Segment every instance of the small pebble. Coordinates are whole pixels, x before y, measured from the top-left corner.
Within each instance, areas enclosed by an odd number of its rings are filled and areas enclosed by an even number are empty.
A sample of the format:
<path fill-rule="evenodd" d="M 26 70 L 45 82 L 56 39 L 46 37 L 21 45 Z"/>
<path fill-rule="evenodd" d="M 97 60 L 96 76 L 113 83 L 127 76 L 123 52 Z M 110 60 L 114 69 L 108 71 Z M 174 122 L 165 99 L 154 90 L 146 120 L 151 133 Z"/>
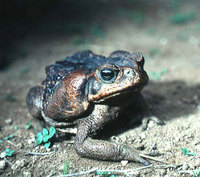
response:
<path fill-rule="evenodd" d="M 163 176 L 166 175 L 166 170 L 164 169 L 158 169 L 156 170 L 159 176 Z"/>
<path fill-rule="evenodd" d="M 0 170 L 4 170 L 6 167 L 6 162 L 3 160 L 1 160 L 0 163 Z"/>
<path fill-rule="evenodd" d="M 112 136 L 110 139 L 112 140 L 110 141 L 116 142 L 120 142 L 122 140 L 120 138 L 116 136 Z"/>
<path fill-rule="evenodd" d="M 18 169 L 19 169 L 25 166 L 27 163 L 25 159 L 20 159 L 22 160 L 18 160 L 12 165 L 11 169 L 15 170 Z"/>
<path fill-rule="evenodd" d="M 30 172 L 28 171 L 24 172 L 23 173 L 23 177 L 31 177 L 32 176 Z"/>
<path fill-rule="evenodd" d="M 10 118 L 9 118 L 5 120 L 5 123 L 10 124 L 12 124 L 13 120 Z"/>
<path fill-rule="evenodd" d="M 121 162 L 122 166 L 126 166 L 128 163 L 128 161 L 126 160 L 122 160 Z"/>
<path fill-rule="evenodd" d="M 126 136 L 121 136 L 121 141 L 124 142 L 128 139 L 127 138 Z"/>
<path fill-rule="evenodd" d="M 145 139 L 146 137 L 146 135 L 143 131 L 140 136 L 141 139 Z"/>
<path fill-rule="evenodd" d="M 29 139 L 28 139 L 27 143 L 28 141 L 28 144 L 32 144 L 35 143 L 35 138 L 34 137 Z"/>
<path fill-rule="evenodd" d="M 150 120 L 148 126 L 148 128 L 150 128 L 154 126 L 155 126 L 155 122 Z"/>
<path fill-rule="evenodd" d="M 51 148 L 47 148 L 46 151 L 49 152 L 51 151 Z"/>
<path fill-rule="evenodd" d="M 0 158 L 2 158 L 2 160 L 5 156 L 6 158 L 6 152 L 5 151 L 0 154 Z"/>
<path fill-rule="evenodd" d="M 182 168 L 182 170 L 188 170 L 189 169 L 189 165 L 187 163 L 183 163 Z"/>

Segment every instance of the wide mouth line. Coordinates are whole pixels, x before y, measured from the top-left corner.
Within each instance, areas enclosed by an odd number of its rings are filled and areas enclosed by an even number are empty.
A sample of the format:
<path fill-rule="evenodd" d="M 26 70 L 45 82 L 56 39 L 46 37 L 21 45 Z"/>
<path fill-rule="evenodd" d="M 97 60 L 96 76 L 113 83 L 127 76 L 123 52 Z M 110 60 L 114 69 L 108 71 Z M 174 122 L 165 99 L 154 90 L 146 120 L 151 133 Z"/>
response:
<path fill-rule="evenodd" d="M 97 102 L 101 102 L 105 100 L 114 96 L 126 94 L 127 93 L 136 92 L 141 89 L 138 89 L 138 87 L 136 88 L 132 87 L 128 87 L 130 88 L 127 88 L 123 90 L 115 92 L 111 94 L 107 95 L 103 97 L 98 100 L 95 101 Z"/>

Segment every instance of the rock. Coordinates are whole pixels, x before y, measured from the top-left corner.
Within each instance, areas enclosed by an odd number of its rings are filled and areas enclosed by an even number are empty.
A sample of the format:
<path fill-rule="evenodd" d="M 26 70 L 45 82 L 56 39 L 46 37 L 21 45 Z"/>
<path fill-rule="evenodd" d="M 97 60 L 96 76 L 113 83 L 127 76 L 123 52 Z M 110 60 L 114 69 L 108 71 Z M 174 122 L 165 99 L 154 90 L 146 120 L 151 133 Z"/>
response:
<path fill-rule="evenodd" d="M 124 142 L 128 139 L 127 138 L 126 136 L 122 136 L 120 137 L 122 142 Z"/>
<path fill-rule="evenodd" d="M 23 173 L 23 177 L 31 177 L 32 176 L 30 172 L 28 171 L 24 172 Z"/>
<path fill-rule="evenodd" d="M 2 160 L 5 156 L 6 158 L 6 152 L 5 151 L 0 154 L 0 158 L 2 158 Z"/>
<path fill-rule="evenodd" d="M 6 167 L 6 162 L 4 160 L 0 160 L 0 170 L 4 170 Z"/>
<path fill-rule="evenodd" d="M 119 143 L 120 141 L 121 143 L 121 139 L 120 138 L 116 136 L 112 136 L 110 139 L 111 141 Z"/>
<path fill-rule="evenodd" d="M 35 142 L 35 137 L 30 137 L 32 138 L 28 139 L 27 143 L 30 145 L 31 144 L 35 143 L 36 141 Z"/>
<path fill-rule="evenodd" d="M 143 131 L 140 135 L 140 137 L 143 141 L 146 137 L 146 135 Z"/>
<path fill-rule="evenodd" d="M 128 163 L 128 161 L 126 160 L 122 160 L 121 162 L 122 166 L 126 166 Z"/>
<path fill-rule="evenodd" d="M 51 148 L 47 148 L 46 151 L 49 152 L 51 151 Z"/>
<path fill-rule="evenodd" d="M 158 169 L 156 170 L 159 176 L 163 176 L 166 175 L 166 170 L 164 169 Z"/>
<path fill-rule="evenodd" d="M 10 124 L 12 124 L 13 120 L 10 118 L 9 118 L 5 120 L 5 123 Z"/>
<path fill-rule="evenodd" d="M 183 163 L 182 168 L 182 170 L 188 170 L 189 169 L 189 165 L 187 163 Z"/>
<path fill-rule="evenodd" d="M 27 163 L 25 159 L 20 159 L 22 160 L 18 160 L 12 165 L 11 169 L 15 170 L 18 169 L 19 169 L 25 166 Z"/>

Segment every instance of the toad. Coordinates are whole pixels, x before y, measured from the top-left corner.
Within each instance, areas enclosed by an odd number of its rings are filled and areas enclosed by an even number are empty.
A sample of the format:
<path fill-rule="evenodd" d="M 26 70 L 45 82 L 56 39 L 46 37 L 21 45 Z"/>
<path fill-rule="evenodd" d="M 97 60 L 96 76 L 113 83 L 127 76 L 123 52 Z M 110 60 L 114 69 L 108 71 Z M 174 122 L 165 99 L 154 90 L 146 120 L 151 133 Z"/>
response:
<path fill-rule="evenodd" d="M 149 165 L 149 162 L 139 156 L 139 151 L 129 146 L 108 141 L 95 139 L 94 135 L 108 123 L 118 118 L 123 119 L 124 115 L 134 119 L 134 108 L 139 109 L 144 116 L 145 124 L 152 117 L 140 92 L 147 83 L 148 79 L 147 73 L 144 70 L 144 58 L 142 54 L 138 52 L 134 53 L 130 53 L 125 51 L 115 51 L 108 57 L 97 55 L 90 51 L 83 51 L 75 54 L 46 67 L 46 79 L 38 86 L 32 87 L 28 92 L 26 101 L 28 109 L 32 116 L 36 118 L 42 118 L 48 125 L 56 127 L 57 129 L 72 130 L 73 127 L 77 127 L 77 130 L 74 145 L 75 150 L 80 156 L 94 159 L 114 161 L 126 160 L 133 161 Z M 159 119 L 155 121 L 159 123 Z"/>

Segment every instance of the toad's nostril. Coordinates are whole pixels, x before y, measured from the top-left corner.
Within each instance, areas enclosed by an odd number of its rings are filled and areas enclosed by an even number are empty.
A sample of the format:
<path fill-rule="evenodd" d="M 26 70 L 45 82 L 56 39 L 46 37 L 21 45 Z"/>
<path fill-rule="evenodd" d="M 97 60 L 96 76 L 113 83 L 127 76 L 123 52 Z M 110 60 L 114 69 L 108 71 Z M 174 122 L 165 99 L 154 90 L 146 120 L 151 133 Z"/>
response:
<path fill-rule="evenodd" d="M 125 73 L 126 76 L 132 76 L 136 73 L 132 70 L 127 70 Z"/>

